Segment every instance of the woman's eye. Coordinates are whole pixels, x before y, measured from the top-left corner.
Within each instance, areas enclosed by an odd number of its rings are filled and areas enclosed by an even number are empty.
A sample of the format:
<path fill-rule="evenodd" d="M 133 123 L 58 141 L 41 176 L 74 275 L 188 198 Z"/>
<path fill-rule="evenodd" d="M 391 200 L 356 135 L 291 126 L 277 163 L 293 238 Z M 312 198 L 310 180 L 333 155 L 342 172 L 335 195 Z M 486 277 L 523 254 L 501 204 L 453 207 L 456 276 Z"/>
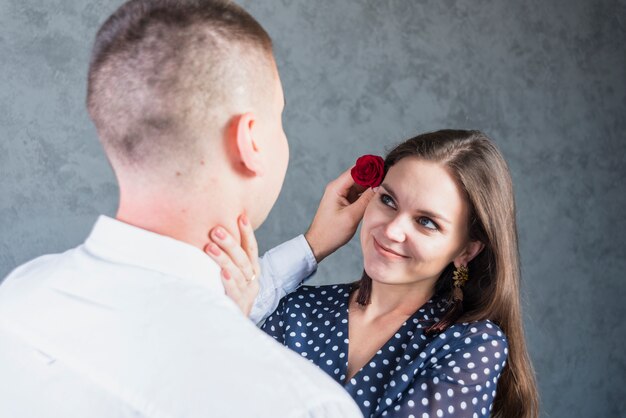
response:
<path fill-rule="evenodd" d="M 417 219 L 418 223 L 426 228 L 433 230 L 438 230 L 438 226 L 430 219 L 426 217 L 421 217 Z"/>
<path fill-rule="evenodd" d="M 383 204 L 392 208 L 395 208 L 395 203 L 391 197 L 389 195 L 385 194 L 381 194 L 380 199 Z"/>

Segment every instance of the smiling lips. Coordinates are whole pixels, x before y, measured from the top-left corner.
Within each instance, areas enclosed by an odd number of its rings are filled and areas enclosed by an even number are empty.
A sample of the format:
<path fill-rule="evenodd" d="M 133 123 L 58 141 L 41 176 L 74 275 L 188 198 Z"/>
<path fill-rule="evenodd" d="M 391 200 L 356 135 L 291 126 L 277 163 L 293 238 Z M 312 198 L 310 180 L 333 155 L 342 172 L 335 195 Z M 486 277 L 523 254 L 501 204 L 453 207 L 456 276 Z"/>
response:
<path fill-rule="evenodd" d="M 396 252 L 388 248 L 383 246 L 373 237 L 372 237 L 374 244 L 375 249 L 382 255 L 390 259 L 400 259 L 409 258 Z"/>

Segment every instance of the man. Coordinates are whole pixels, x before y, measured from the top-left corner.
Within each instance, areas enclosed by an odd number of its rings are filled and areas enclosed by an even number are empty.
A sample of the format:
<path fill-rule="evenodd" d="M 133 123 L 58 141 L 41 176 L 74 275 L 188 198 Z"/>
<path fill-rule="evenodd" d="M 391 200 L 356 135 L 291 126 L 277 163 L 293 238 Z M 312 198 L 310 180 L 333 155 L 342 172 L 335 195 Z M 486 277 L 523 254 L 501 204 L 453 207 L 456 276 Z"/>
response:
<path fill-rule="evenodd" d="M 281 120 L 284 98 L 269 36 L 248 13 L 227 1 L 131 0 L 120 7 L 103 25 L 96 37 L 88 78 L 88 109 L 120 187 L 120 201 L 116 219 L 101 216 L 84 244 L 63 254 L 43 256 L 17 268 L 0 287 L 0 415 L 10 417 L 249 417 L 360 416 L 358 409 L 344 391 L 322 372 L 259 331 L 224 293 L 218 265 L 203 253 L 209 229 L 218 224 L 237 234 L 236 216 L 244 212 L 243 222 L 257 228 L 264 220 L 279 194 L 287 167 L 288 147 Z M 294 269 L 306 263 L 296 260 Z"/>

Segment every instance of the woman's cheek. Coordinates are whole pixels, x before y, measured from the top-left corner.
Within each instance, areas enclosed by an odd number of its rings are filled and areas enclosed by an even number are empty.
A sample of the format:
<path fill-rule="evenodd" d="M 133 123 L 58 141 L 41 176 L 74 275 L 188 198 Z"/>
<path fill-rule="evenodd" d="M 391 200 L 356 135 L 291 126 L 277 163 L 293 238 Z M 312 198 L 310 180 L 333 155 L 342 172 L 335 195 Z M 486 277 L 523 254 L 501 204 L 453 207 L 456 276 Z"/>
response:
<path fill-rule="evenodd" d="M 422 262 L 436 262 L 440 259 L 447 259 L 448 252 L 449 252 L 445 241 L 440 237 L 416 234 L 412 242 L 410 247 L 413 258 Z"/>

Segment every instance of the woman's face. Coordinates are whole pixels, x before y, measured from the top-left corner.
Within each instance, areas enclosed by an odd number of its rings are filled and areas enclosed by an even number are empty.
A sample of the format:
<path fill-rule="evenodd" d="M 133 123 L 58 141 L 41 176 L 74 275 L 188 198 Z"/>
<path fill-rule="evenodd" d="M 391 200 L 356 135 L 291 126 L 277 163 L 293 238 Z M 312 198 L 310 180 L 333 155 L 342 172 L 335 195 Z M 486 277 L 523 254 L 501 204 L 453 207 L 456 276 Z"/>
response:
<path fill-rule="evenodd" d="M 462 191 L 448 171 L 441 164 L 422 160 L 416 157 L 406 157 L 391 167 L 365 212 L 360 236 L 364 260 L 365 271 L 372 280 L 388 284 L 401 284 L 420 283 L 433 286 L 444 268 L 451 262 L 467 265 L 479 243 L 470 244 L 468 237 L 468 204 Z"/>

